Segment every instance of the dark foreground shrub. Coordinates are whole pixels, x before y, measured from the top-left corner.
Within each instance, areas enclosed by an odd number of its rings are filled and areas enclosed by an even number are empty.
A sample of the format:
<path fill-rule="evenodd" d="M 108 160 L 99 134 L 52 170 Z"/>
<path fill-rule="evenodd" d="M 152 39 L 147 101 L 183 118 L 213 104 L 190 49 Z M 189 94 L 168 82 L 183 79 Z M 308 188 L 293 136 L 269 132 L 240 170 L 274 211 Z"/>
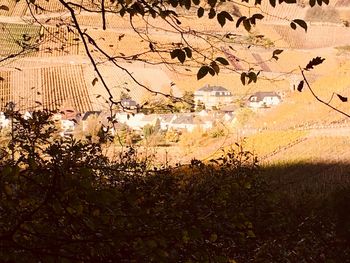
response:
<path fill-rule="evenodd" d="M 1 190 L 0 213 L 0 259 L 6 262 L 187 262 L 226 262 L 230 259 L 241 257 L 249 251 L 249 246 L 255 235 L 251 220 L 255 212 L 256 199 L 260 196 L 255 160 L 247 153 L 242 151 L 232 152 L 210 165 L 197 161 L 186 167 L 147 170 L 145 163 L 137 160 L 133 148 L 126 152 L 116 161 L 111 161 L 103 155 L 101 143 L 83 142 L 57 136 L 54 124 L 49 112 L 35 112 L 32 118 L 25 120 L 18 113 L 13 113 L 15 131 L 8 145 L 4 145 L 1 150 L 3 157 L 0 162 L 0 186 Z"/>

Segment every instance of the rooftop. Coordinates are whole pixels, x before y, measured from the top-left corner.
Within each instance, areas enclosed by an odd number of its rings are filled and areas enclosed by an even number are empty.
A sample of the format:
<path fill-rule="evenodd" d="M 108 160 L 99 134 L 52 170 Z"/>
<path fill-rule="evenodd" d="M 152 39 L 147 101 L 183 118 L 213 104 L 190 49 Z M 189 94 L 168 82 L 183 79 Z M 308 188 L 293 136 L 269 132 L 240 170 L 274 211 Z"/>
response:
<path fill-rule="evenodd" d="M 197 90 L 198 91 L 204 91 L 209 92 L 214 91 L 227 92 L 229 91 L 225 88 L 221 86 L 213 86 L 207 85 Z"/>

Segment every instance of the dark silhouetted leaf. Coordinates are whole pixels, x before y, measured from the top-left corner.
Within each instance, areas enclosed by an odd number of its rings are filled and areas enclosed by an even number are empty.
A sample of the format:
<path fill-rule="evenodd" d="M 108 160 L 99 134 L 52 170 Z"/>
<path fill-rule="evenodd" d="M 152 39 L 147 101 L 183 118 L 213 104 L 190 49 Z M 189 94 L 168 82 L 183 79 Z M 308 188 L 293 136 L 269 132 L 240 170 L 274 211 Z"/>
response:
<path fill-rule="evenodd" d="M 251 20 L 247 19 L 243 21 L 244 28 L 249 32 L 251 30 L 251 26 L 250 21 Z"/>
<path fill-rule="evenodd" d="M 275 7 L 276 5 L 276 0 L 269 0 L 271 6 Z"/>
<path fill-rule="evenodd" d="M 303 20 L 299 19 L 295 19 L 292 21 L 296 24 L 297 24 L 305 30 L 306 33 L 307 31 L 307 23 Z M 296 28 L 291 27 L 294 29 Z"/>
<path fill-rule="evenodd" d="M 219 66 L 218 65 L 215 61 L 212 61 L 210 64 L 210 65 L 214 70 L 216 74 L 218 74 L 220 70 Z"/>
<path fill-rule="evenodd" d="M 309 4 L 311 7 L 315 6 L 316 2 L 316 0 L 310 0 L 309 3 Z"/>
<path fill-rule="evenodd" d="M 217 19 L 219 23 L 222 27 L 225 25 L 226 21 L 226 19 L 230 21 L 233 21 L 233 19 L 231 15 L 227 12 L 225 11 L 220 12 L 217 16 Z"/>
<path fill-rule="evenodd" d="M 217 61 L 221 63 L 223 65 L 229 65 L 229 63 L 225 58 L 221 57 L 217 57 L 216 60 Z"/>
<path fill-rule="evenodd" d="M 178 58 L 178 59 L 181 63 L 185 63 L 184 62 L 186 58 L 186 53 L 181 49 L 176 49 L 170 52 L 170 54 L 172 59 L 177 58 Z"/>
<path fill-rule="evenodd" d="M 245 72 L 241 73 L 241 74 L 240 78 L 243 85 L 247 84 L 246 83 L 246 78 L 247 74 Z"/>
<path fill-rule="evenodd" d="M 272 59 L 273 57 L 276 61 L 277 60 L 279 59 L 277 55 L 281 54 L 283 51 L 284 50 L 278 49 L 276 50 L 274 50 L 272 55 Z"/>
<path fill-rule="evenodd" d="M 347 102 L 348 100 L 348 98 L 340 95 L 341 94 L 336 94 L 341 101 L 343 102 Z"/>
<path fill-rule="evenodd" d="M 121 41 L 122 39 L 125 35 L 126 34 L 122 34 L 118 36 L 118 40 Z"/>
<path fill-rule="evenodd" d="M 92 84 L 94 87 L 97 82 L 98 82 L 98 78 L 97 77 L 93 79 Z"/>
<path fill-rule="evenodd" d="M 189 47 L 185 47 L 184 50 L 186 54 L 187 57 L 190 58 L 192 57 L 192 51 Z"/>
<path fill-rule="evenodd" d="M 201 7 L 199 7 L 197 11 L 197 15 L 200 19 L 204 14 L 204 9 Z"/>
<path fill-rule="evenodd" d="M 249 72 L 248 75 L 249 81 L 248 79 L 248 84 L 250 84 L 252 82 L 256 83 L 257 79 L 257 77 L 256 73 L 252 72 Z"/>
<path fill-rule="evenodd" d="M 242 16 L 237 20 L 236 25 L 237 29 L 241 23 L 247 19 L 247 17 L 246 16 Z"/>
<path fill-rule="evenodd" d="M 150 42 L 149 45 L 150 50 L 153 52 L 155 52 L 155 50 L 154 46 L 152 42 Z"/>
<path fill-rule="evenodd" d="M 317 58 L 313 58 L 306 66 L 305 69 L 308 70 L 313 69 L 315 65 L 316 66 L 320 64 L 322 64 L 325 59 L 320 57 L 315 57 Z"/>
<path fill-rule="evenodd" d="M 297 26 L 294 22 L 291 22 L 290 25 L 292 29 L 296 30 Z"/>
<path fill-rule="evenodd" d="M 9 11 L 9 7 L 5 5 L 1 5 L 0 8 L 0 10 Z"/>
<path fill-rule="evenodd" d="M 304 80 L 300 81 L 297 87 L 297 89 L 300 93 L 302 91 L 304 84 Z"/>
<path fill-rule="evenodd" d="M 216 13 L 216 11 L 212 8 L 211 8 L 208 14 L 209 19 L 213 19 L 215 17 Z"/>
<path fill-rule="evenodd" d="M 199 80 L 206 76 L 208 74 L 209 68 L 208 66 L 202 66 L 197 73 L 197 80 Z"/>
<path fill-rule="evenodd" d="M 208 67 L 208 71 L 212 77 L 213 76 L 214 76 L 216 72 L 215 71 L 212 67 Z"/>
<path fill-rule="evenodd" d="M 179 61 L 183 64 L 186 59 L 186 53 L 182 50 L 180 50 L 177 57 Z"/>
<path fill-rule="evenodd" d="M 260 20 L 264 18 L 264 16 L 263 15 L 258 13 L 259 14 L 255 14 L 249 19 L 251 22 L 251 24 L 255 25 L 256 23 L 256 19 Z"/>
<path fill-rule="evenodd" d="M 212 7 L 216 7 L 215 6 L 217 2 L 217 0 L 208 0 L 208 4 Z"/>

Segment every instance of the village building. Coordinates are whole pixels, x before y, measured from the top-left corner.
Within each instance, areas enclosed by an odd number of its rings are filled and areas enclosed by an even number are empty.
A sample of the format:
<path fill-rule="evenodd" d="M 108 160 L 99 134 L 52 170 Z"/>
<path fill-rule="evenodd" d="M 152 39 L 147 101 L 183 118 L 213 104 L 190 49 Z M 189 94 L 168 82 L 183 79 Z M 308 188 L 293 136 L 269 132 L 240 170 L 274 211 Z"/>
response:
<path fill-rule="evenodd" d="M 131 99 L 124 99 L 120 101 L 122 108 L 125 110 L 132 111 L 136 113 L 137 109 L 138 109 L 138 105 L 137 102 Z"/>
<path fill-rule="evenodd" d="M 4 113 L 2 112 L 0 112 L 0 128 L 4 128 L 8 126 L 10 122 L 11 121 L 7 118 L 6 117 Z"/>
<path fill-rule="evenodd" d="M 161 114 L 160 116 L 159 114 L 160 124 L 161 130 L 165 130 L 164 131 L 168 130 L 171 126 L 172 122 L 177 118 L 177 115 L 175 114 Z"/>
<path fill-rule="evenodd" d="M 206 109 L 212 109 L 216 107 L 227 104 L 231 102 L 233 97 L 231 92 L 229 91 L 225 88 L 221 86 L 213 86 L 207 85 L 203 87 L 194 92 L 194 98 L 196 105 L 196 107 L 202 103 L 203 103 Z"/>
<path fill-rule="evenodd" d="M 282 101 L 281 96 L 277 94 L 278 93 L 271 91 L 273 92 L 257 92 L 250 96 L 248 100 L 248 106 L 254 108 L 259 108 L 270 107 L 276 105 L 277 105 Z"/>

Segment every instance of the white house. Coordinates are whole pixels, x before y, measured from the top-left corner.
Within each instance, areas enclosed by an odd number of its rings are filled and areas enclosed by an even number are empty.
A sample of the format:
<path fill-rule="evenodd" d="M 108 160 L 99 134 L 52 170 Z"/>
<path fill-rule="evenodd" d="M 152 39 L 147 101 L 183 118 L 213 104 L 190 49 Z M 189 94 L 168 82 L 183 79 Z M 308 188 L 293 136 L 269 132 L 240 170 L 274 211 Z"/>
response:
<path fill-rule="evenodd" d="M 256 92 L 256 93 L 250 96 L 248 100 L 248 106 L 252 107 L 253 108 L 257 108 L 270 107 L 276 105 L 277 105 L 282 101 L 280 96 L 275 92 Z"/>
<path fill-rule="evenodd" d="M 8 126 L 10 121 L 10 120 L 6 118 L 5 114 L 2 112 L 0 112 L 0 128 L 4 128 Z"/>
<path fill-rule="evenodd" d="M 199 89 L 194 92 L 194 99 L 197 107 L 201 101 L 205 106 L 206 109 L 211 109 L 214 107 L 219 107 L 220 105 L 224 105 L 229 103 L 231 102 L 233 97 L 231 92 L 226 89 L 226 88 L 219 86 L 213 86 L 207 85 Z"/>

